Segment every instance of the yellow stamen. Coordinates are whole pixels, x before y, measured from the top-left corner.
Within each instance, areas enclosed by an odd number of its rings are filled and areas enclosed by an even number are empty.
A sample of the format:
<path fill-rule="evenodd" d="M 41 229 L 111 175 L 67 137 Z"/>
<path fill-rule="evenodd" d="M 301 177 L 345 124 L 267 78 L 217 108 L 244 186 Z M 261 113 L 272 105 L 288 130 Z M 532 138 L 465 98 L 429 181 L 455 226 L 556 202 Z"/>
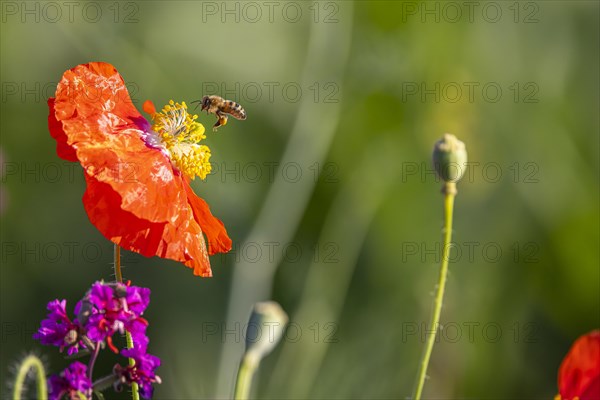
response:
<path fill-rule="evenodd" d="M 211 165 L 209 161 L 211 154 L 208 146 L 197 143 L 206 138 L 204 126 L 196 121 L 198 115 L 190 115 L 187 111 L 187 106 L 185 102 L 179 103 L 170 100 L 168 105 L 165 105 L 161 112 L 158 112 L 152 116 L 153 123 L 153 130 L 171 156 L 171 160 L 174 165 L 187 176 L 193 179 L 197 176 L 204 180 L 211 171 Z"/>

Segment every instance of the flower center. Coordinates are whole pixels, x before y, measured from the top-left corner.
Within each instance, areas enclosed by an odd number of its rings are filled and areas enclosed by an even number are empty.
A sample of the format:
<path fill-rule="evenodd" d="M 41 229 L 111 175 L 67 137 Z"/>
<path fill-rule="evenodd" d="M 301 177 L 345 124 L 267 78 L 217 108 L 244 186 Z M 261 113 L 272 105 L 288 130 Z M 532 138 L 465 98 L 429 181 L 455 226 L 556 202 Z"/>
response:
<path fill-rule="evenodd" d="M 187 106 L 185 102 L 179 103 L 170 100 L 168 105 L 165 105 L 162 111 L 154 113 L 152 117 L 153 124 L 152 129 L 157 135 L 160 141 L 169 154 L 172 162 L 179 170 L 189 177 L 193 179 L 197 176 L 204 180 L 211 171 L 211 165 L 209 161 L 211 154 L 208 146 L 197 143 L 206 138 L 205 134 L 205 130 L 202 124 L 196 122 L 198 115 L 190 115 L 187 110 Z"/>

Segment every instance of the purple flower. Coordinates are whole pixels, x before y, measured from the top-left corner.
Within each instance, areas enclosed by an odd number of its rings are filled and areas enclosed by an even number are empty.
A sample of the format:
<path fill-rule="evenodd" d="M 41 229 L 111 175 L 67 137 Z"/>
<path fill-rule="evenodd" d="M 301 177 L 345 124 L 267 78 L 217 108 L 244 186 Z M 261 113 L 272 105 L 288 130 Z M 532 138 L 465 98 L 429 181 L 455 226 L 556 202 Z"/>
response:
<path fill-rule="evenodd" d="M 48 303 L 47 308 L 49 312 L 47 318 L 42 321 L 40 329 L 34 335 L 41 343 L 58 346 L 62 350 L 67 347 L 69 355 L 77 353 L 80 345 L 96 351 L 100 350 L 99 343 L 105 341 L 115 353 L 119 352 L 112 342 L 112 336 L 117 332 L 123 333 L 130 332 L 134 342 L 134 348 L 121 351 L 124 356 L 132 358 L 135 362 L 133 366 L 123 367 L 117 364 L 114 369 L 115 389 L 126 384 L 138 383 L 143 398 L 151 398 L 153 393 L 152 383 L 160 382 L 160 378 L 154 374 L 160 363 L 160 359 L 146 353 L 149 340 L 146 335 L 148 323 L 142 316 L 149 303 L 150 297 L 150 289 L 114 283 L 95 282 L 75 307 L 76 319 L 71 320 L 66 311 L 66 300 L 55 300 Z M 91 399 L 93 385 L 91 381 L 92 370 L 88 372 L 86 366 L 79 362 L 74 362 L 60 374 L 49 377 L 50 399 L 57 400 L 66 397 L 79 400 L 81 393 L 87 399 Z"/>
<path fill-rule="evenodd" d="M 138 384 L 141 396 L 146 399 L 151 399 L 153 392 L 153 383 L 161 383 L 160 377 L 155 374 L 155 370 L 160 366 L 160 358 L 146 353 L 145 350 L 138 347 L 128 349 L 122 349 L 121 354 L 126 357 L 132 358 L 136 361 L 133 366 L 128 366 L 124 368 L 119 366 L 115 369 L 121 381 L 130 385 L 134 382 Z"/>
<path fill-rule="evenodd" d="M 42 320 L 41 325 L 37 333 L 33 334 L 33 338 L 38 340 L 45 345 L 53 345 L 59 347 L 61 352 L 67 347 L 67 354 L 70 355 L 77 353 L 79 349 L 79 342 L 78 338 L 79 332 L 79 325 L 75 322 L 71 321 L 66 312 L 66 300 L 59 301 L 58 299 L 48 303 L 47 308 L 49 312 L 46 319 Z"/>
<path fill-rule="evenodd" d="M 145 351 L 147 348 L 149 340 L 146 334 L 146 329 L 149 323 L 143 318 L 137 318 L 125 324 L 126 330 L 130 333 L 135 347 Z"/>
<path fill-rule="evenodd" d="M 78 361 L 74 362 L 59 375 L 53 375 L 48 378 L 49 396 L 49 400 L 59 400 L 65 395 L 67 395 L 69 399 L 80 399 L 78 393 L 82 393 L 86 399 L 90 399 L 92 392 L 92 383 L 87 376 L 87 366 Z"/>
<path fill-rule="evenodd" d="M 111 336 L 117 331 L 123 331 L 122 312 L 119 302 L 116 298 L 112 287 L 101 283 L 95 283 L 82 301 L 82 308 L 87 310 L 90 314 L 85 321 L 84 327 L 86 328 L 88 337 L 94 341 L 102 341 Z"/>
<path fill-rule="evenodd" d="M 150 299 L 150 289 L 146 288 L 139 287 L 133 286 L 126 286 L 126 302 L 130 311 L 138 316 L 143 314 L 149 303 Z"/>
<path fill-rule="evenodd" d="M 110 337 L 117 332 L 123 333 L 129 330 L 135 343 L 139 343 L 145 349 L 148 343 L 146 334 L 147 321 L 141 316 L 149 304 L 150 290 L 143 288 L 121 284 L 105 284 L 97 281 L 82 300 L 82 310 L 86 310 L 86 314 L 80 318 L 89 338 L 94 341 L 102 341 Z"/>
<path fill-rule="evenodd" d="M 147 320 L 141 317 L 148 305 L 150 300 L 150 289 L 133 286 L 127 286 L 126 298 L 125 302 L 127 310 L 135 317 L 128 319 L 125 323 L 125 329 L 131 334 L 135 347 L 145 350 L 147 347 L 149 340 L 146 335 L 146 329 L 148 325 Z"/>

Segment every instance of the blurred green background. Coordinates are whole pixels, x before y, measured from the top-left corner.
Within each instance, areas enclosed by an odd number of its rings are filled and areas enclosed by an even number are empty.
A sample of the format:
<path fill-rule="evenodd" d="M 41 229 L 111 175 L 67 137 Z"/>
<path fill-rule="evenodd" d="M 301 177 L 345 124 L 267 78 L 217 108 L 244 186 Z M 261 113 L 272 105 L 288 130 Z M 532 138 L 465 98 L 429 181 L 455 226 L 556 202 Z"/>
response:
<path fill-rule="evenodd" d="M 207 133 L 216 173 L 192 185 L 224 222 L 235 244 L 232 254 L 212 257 L 213 279 L 200 279 L 179 263 L 124 252 L 125 278 L 153 290 L 148 312 L 150 351 L 163 359 L 155 399 L 228 398 L 242 348 L 244 327 L 253 302 L 273 298 L 289 313 L 292 324 L 283 343 L 263 362 L 252 392 L 258 398 L 406 398 L 411 394 L 426 331 L 437 274 L 442 218 L 441 185 L 431 173 L 430 158 L 433 142 L 449 131 L 466 143 L 472 165 L 458 188 L 453 239 L 456 243 L 442 315 L 443 330 L 432 354 L 425 398 L 546 399 L 556 394 L 556 373 L 561 360 L 576 337 L 600 326 L 599 225 L 599 4 L 595 1 L 499 2 L 403 2 L 397 1 L 275 2 L 17 2 L 3 1 L 1 32 L 1 155 L 2 159 L 0 379 L 3 397 L 9 392 L 15 363 L 28 351 L 43 355 L 50 373 L 60 372 L 68 363 L 54 350 L 30 339 L 52 298 L 65 298 L 71 308 L 94 280 L 111 278 L 112 247 L 88 221 L 80 199 L 86 187 L 79 166 L 59 159 L 47 128 L 47 101 L 65 70 L 90 61 L 108 61 L 120 71 L 138 108 L 148 98 L 159 106 L 171 99 L 190 102 L 209 92 L 240 102 L 249 114 L 246 121 L 232 120 L 216 134 Z M 111 368 L 115 359 L 105 354 L 95 368 L 97 376 Z M 201 114 L 199 121 L 209 128 L 215 118 Z"/>

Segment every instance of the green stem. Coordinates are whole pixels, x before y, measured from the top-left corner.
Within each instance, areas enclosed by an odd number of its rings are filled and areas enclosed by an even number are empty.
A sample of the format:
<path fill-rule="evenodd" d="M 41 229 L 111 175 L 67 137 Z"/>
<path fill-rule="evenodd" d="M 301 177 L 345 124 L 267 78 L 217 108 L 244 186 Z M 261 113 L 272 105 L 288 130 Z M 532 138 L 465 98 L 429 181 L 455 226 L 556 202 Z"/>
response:
<path fill-rule="evenodd" d="M 455 184 L 451 183 L 446 183 L 443 191 L 444 195 L 444 212 L 445 216 L 444 231 L 444 239 L 441 264 L 437 288 L 437 292 L 434 299 L 433 310 L 429 326 L 432 331 L 427 338 L 426 346 L 421 358 L 417 380 L 413 397 L 414 400 L 420 400 L 426 376 L 428 366 L 439 325 L 445 287 L 448 269 L 450 248 L 452 232 L 452 224 L 454 200 L 456 192 Z"/>
<path fill-rule="evenodd" d="M 47 386 L 44 367 L 41 361 L 38 357 L 29 354 L 21 363 L 19 367 L 15 383 L 13 395 L 13 400 L 21 400 L 22 398 L 23 391 L 26 378 L 30 369 L 34 369 L 36 373 L 37 397 L 40 400 L 47 400 Z"/>
<path fill-rule="evenodd" d="M 258 366 L 258 361 L 257 361 L 247 353 L 242 357 L 238 371 L 235 389 L 234 400 L 247 400 L 249 396 L 253 376 Z"/>
<path fill-rule="evenodd" d="M 118 283 L 123 283 L 123 280 L 121 268 L 121 262 L 120 247 L 115 244 L 114 247 L 114 264 L 115 276 Z M 132 385 L 132 400 L 139 400 L 139 389 L 138 384 L 134 382 Z M 134 347 L 133 340 L 130 332 L 126 331 L 126 341 L 128 350 L 129 349 Z M 134 366 L 135 362 L 134 358 L 129 358 L 129 366 Z"/>

